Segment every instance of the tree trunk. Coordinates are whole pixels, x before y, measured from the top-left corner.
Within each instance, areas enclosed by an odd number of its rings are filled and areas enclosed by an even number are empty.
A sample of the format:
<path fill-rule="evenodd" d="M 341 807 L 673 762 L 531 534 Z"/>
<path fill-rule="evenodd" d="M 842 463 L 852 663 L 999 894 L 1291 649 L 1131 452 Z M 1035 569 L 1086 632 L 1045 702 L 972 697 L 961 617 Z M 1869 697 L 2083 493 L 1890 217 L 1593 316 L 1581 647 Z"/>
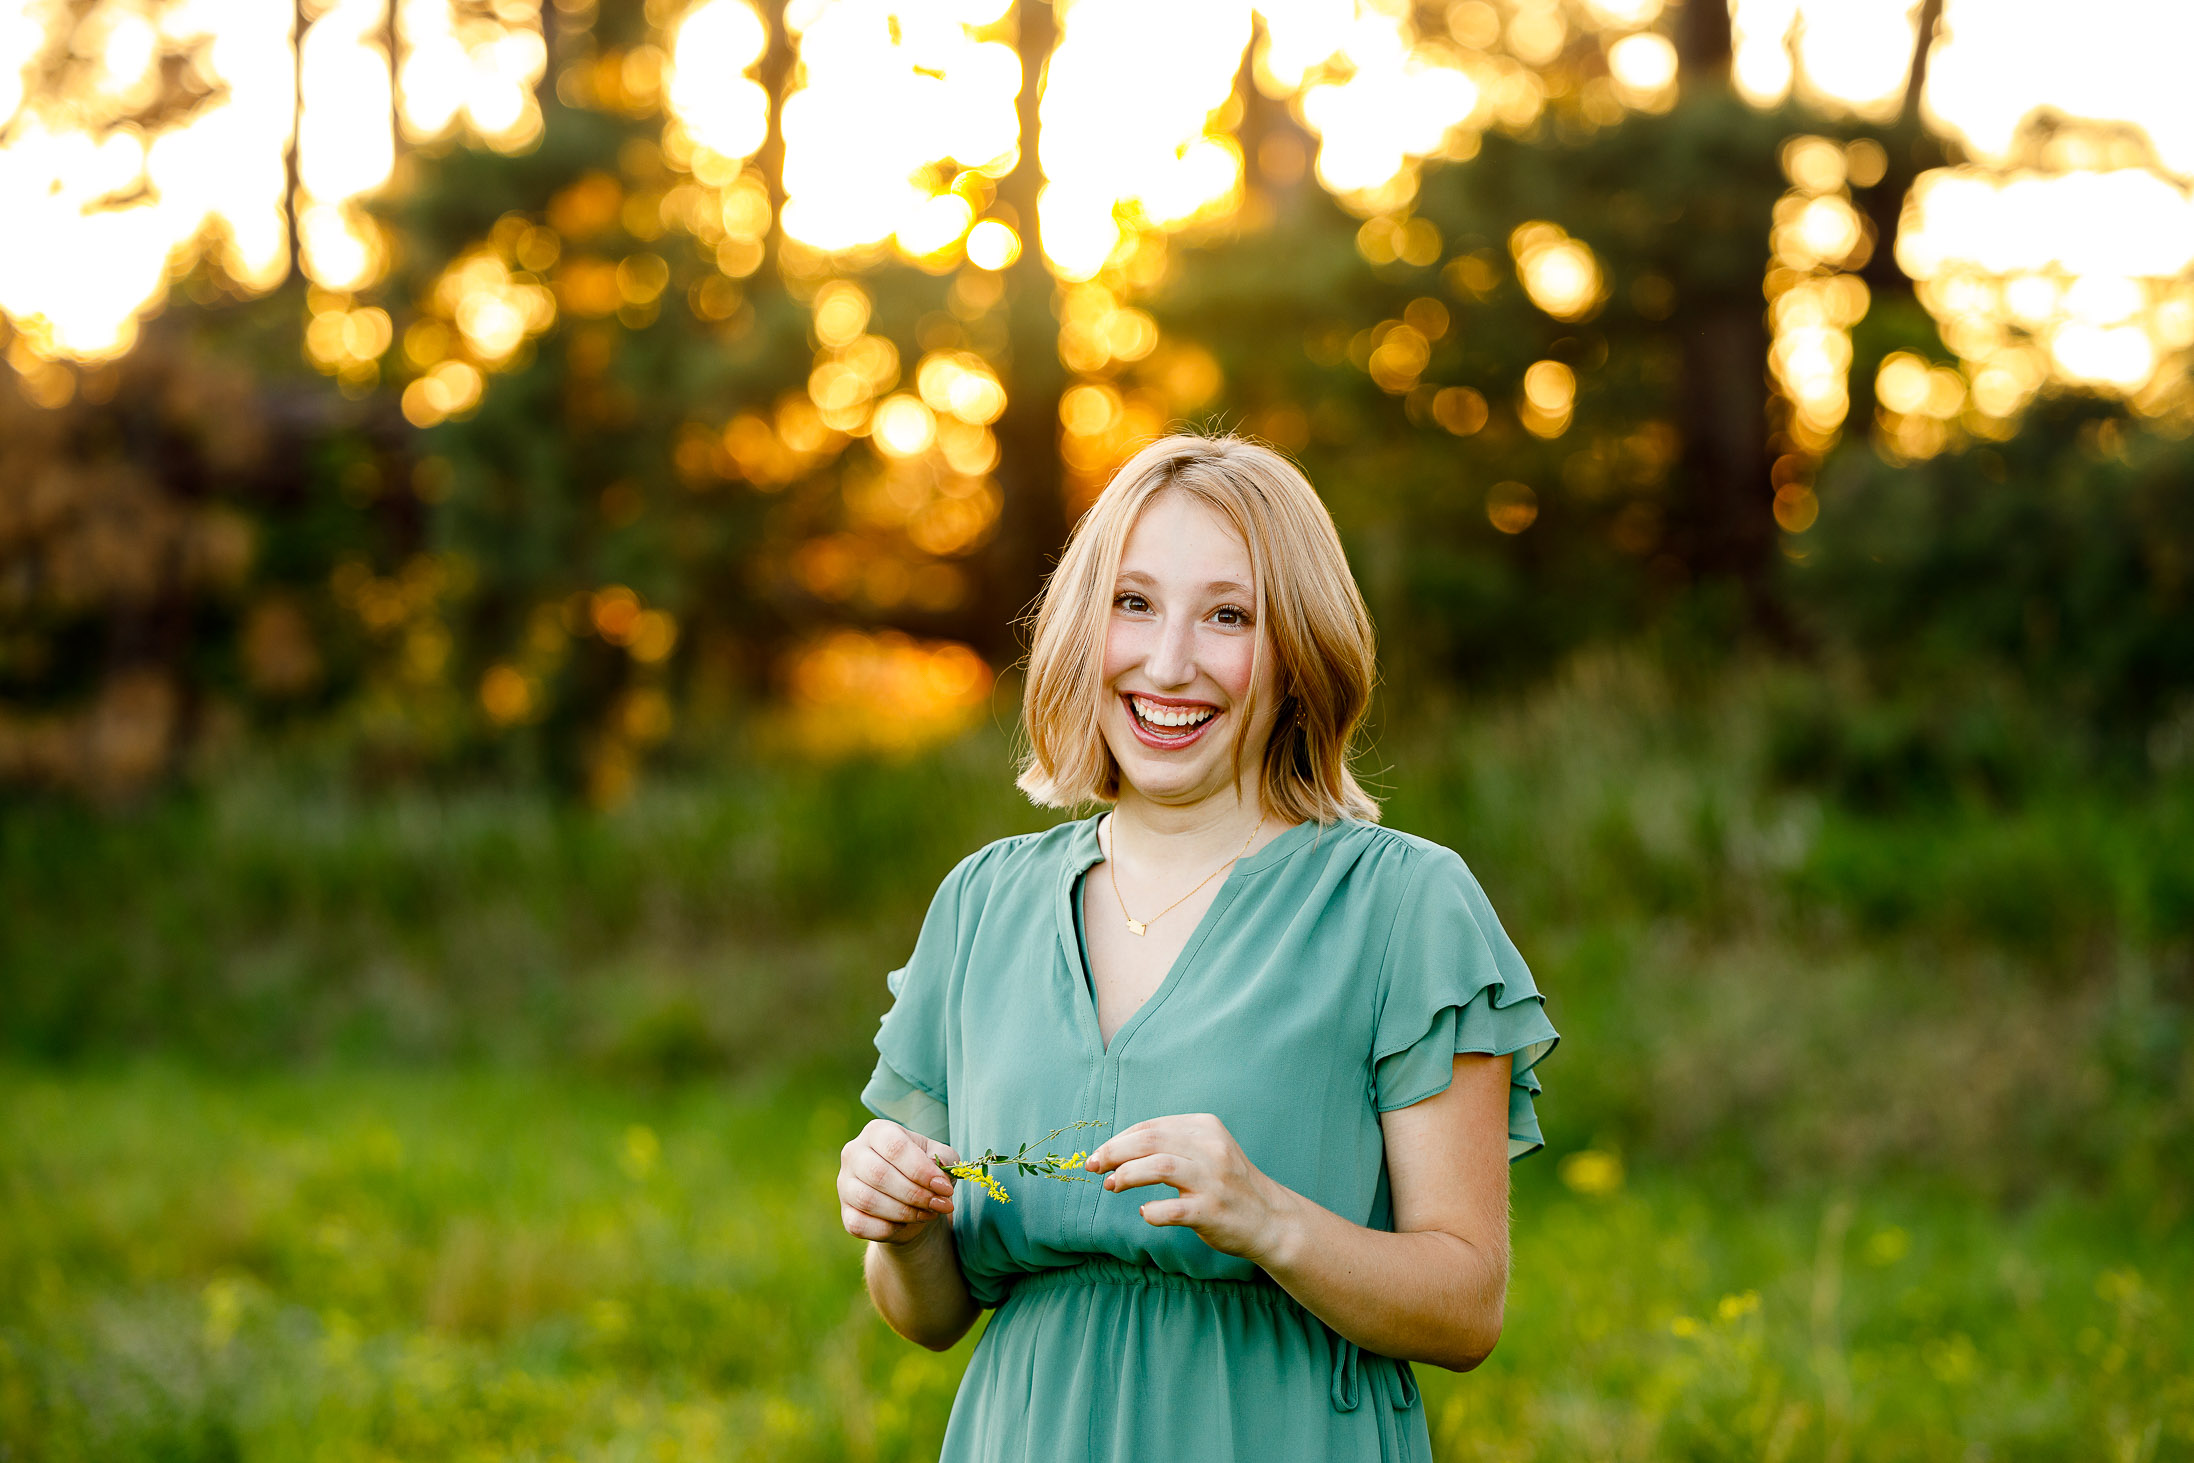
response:
<path fill-rule="evenodd" d="M 1899 116 L 1882 140 L 1888 164 L 1883 178 L 1866 192 L 1864 207 L 1875 234 L 1873 252 L 1861 274 L 1875 298 L 1912 295 L 1912 284 L 1894 260 L 1903 204 L 1920 174 L 1949 161 L 1942 140 L 1925 127 L 1920 117 L 1920 104 L 1933 44 L 1941 16 L 1942 0 L 1924 0 L 1918 19 L 1906 90 Z"/>
<path fill-rule="evenodd" d="M 779 3 L 766 23 L 767 41 L 756 79 L 766 93 L 769 118 L 764 140 L 754 160 L 768 191 L 771 208 L 771 228 L 766 241 L 768 258 L 773 261 L 781 236 L 778 224 L 785 196 L 782 182 L 785 144 L 782 127 L 784 103 L 790 90 L 796 62 L 794 43 L 785 22 L 786 4 Z"/>
<path fill-rule="evenodd" d="M 999 666 L 1018 658 L 1026 648 L 1021 623 L 1066 537 L 1058 407 L 1066 376 L 1057 350 L 1057 322 L 1052 309 L 1053 280 L 1043 257 L 1037 226 L 1037 201 L 1042 179 L 1038 158 L 1039 110 L 1045 67 L 1057 37 L 1056 22 L 1048 0 L 1019 0 L 1019 45 L 1024 81 L 1018 102 L 1020 149 L 1017 165 L 1000 185 L 1000 200 L 1011 208 L 1022 240 L 1022 253 L 1007 272 L 1004 307 L 1009 313 L 1008 405 L 996 428 L 1002 458 L 997 476 L 1003 495 L 1002 514 L 986 557 L 982 646 Z"/>
<path fill-rule="evenodd" d="M 1711 296 L 1688 299 L 1674 323 L 1682 339 L 1683 369 L 1678 418 L 1683 438 L 1684 501 L 1673 505 L 1671 543 L 1697 580 L 1731 580 L 1740 587 L 1753 625 L 1772 631 L 1780 621 L 1767 586 L 1775 533 L 1769 433 L 1768 334 L 1759 281 L 1764 276 L 1769 218 L 1759 218 L 1760 268 L 1748 278 L 1734 278 Z M 1681 86 L 1691 96 L 1728 91 L 1733 38 L 1726 0 L 1690 0 L 1681 10 L 1678 28 Z"/>

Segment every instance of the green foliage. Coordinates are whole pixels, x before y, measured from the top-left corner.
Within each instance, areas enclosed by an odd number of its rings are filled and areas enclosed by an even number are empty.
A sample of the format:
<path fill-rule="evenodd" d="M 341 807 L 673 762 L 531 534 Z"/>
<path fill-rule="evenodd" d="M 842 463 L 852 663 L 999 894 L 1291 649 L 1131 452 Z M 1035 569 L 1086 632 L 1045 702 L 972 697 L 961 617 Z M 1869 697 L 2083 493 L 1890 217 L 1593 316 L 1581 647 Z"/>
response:
<path fill-rule="evenodd" d="M 53 1463 L 403 1457 L 413 1459 L 692 1456 L 796 1460 L 933 1458 L 971 1342 L 937 1356 L 892 1338 L 861 1296 L 857 1246 L 838 1231 L 829 1197 L 839 1146 L 861 1120 L 843 1085 L 634 1094 L 544 1075 L 437 1072 L 216 1078 L 153 1065 L 63 1077 L 0 1070 L 0 1450 Z M 1544 1158 L 1519 1167 L 1514 1285 L 1502 1348 L 1467 1378 L 1419 1367 L 1438 1457 L 1459 1462 L 1533 1452 L 1566 1458 L 1822 1456 L 1922 1459 L 2174 1456 L 2194 1445 L 2194 1354 L 2188 1348 L 2194 1269 L 2169 1212 L 2061 1197 L 2008 1216 L 1911 1184 L 1854 1197 L 1813 1187 L 1767 1201 L 1644 1166 L 1624 1186 L 1569 1193 Z"/>
<path fill-rule="evenodd" d="M 2008 677 L 2137 764 L 2152 760 L 2175 765 L 2189 757 L 2186 726 L 2194 717 L 2194 458 L 2194 439 L 2149 431 L 2122 409 L 2066 394 L 2042 400 L 2011 439 L 1903 467 L 1888 466 L 1868 448 L 1854 444 L 1832 461 L 1820 480 L 1821 518 L 1807 538 L 1808 554 L 1787 573 L 1790 597 L 1829 640 L 1853 648 L 1888 684 L 1937 688 Z"/>
<path fill-rule="evenodd" d="M 598 814 L 532 791 L 360 791 L 301 767 L 234 777 L 123 816 L 55 800 L 0 808 L 0 885 L 21 915 L 0 926 L 1 1033 L 9 1050 L 51 1057 L 147 1045 L 260 1062 L 331 1052 L 568 1057 L 668 1075 L 714 1059 L 752 1061 L 802 1031 L 805 1046 L 836 1041 L 864 1026 L 908 924 L 952 863 L 983 841 L 1045 821 L 997 777 L 997 747 L 985 741 L 910 764 L 733 764 L 722 776 L 652 786 L 615 814 Z"/>
<path fill-rule="evenodd" d="M 1668 607 L 1693 577 L 1727 572 L 1713 560 L 1700 528 L 1717 486 L 1686 460 L 1687 399 L 1709 385 L 1686 375 L 1685 339 L 1703 313 L 1738 303 L 1757 322 L 1771 208 L 1785 187 L 1775 159 L 1795 120 L 1705 95 L 1663 117 L 1637 116 L 1596 132 L 1551 128 L 1526 139 L 1492 132 L 1469 162 L 1428 171 L 1416 211 L 1441 247 L 1370 267 L 1359 252 L 1358 224 L 1314 188 L 1291 199 L 1269 229 L 1184 258 L 1154 306 L 1164 324 L 1209 346 L 1227 369 L 1227 421 L 1295 450 L 1335 513 L 1403 674 L 1528 682 L 1580 644 L 1621 638 Z M 1575 323 L 1554 319 L 1528 300 L 1511 257 L 1511 233 L 1529 222 L 1552 223 L 1592 248 L 1607 297 Z M 1527 430 L 1517 407 L 1526 368 L 1543 359 L 1569 366 L 1577 380 L 1574 421 L 1551 438 Z M 1378 326 L 1443 319 L 1420 378 L 1379 379 L 1366 362 Z M 1538 514 L 1523 533 L 1501 533 L 1488 520 L 1488 489 L 1504 481 L 1532 489 Z M 1484 406 L 1453 415 L 1436 402 L 1441 390 L 1474 392 Z"/>
<path fill-rule="evenodd" d="M 1375 750 L 1392 823 L 1460 848 L 1553 998 L 1556 1022 L 1591 1059 L 1558 1074 L 1557 1124 L 1572 1136 L 1787 1184 L 1825 1174 L 1950 1173 L 1981 1193 L 2034 1193 L 2071 1174 L 2108 1188 L 2169 1165 L 2194 1131 L 2194 1069 L 2187 1065 L 2194 885 L 2178 852 L 2194 830 L 2194 787 L 2183 776 L 2121 791 L 2088 783 L 2053 751 L 2056 722 L 2011 703 L 1960 734 L 1995 757 L 2007 797 L 1947 766 L 1939 796 L 1864 801 L 1867 775 L 1806 748 L 1863 746 L 1896 707 L 1772 664 L 1738 667 L 1695 686 L 1633 658 L 1588 657 L 1535 697 L 1476 708 L 1427 702 Z M 988 734 L 915 761 L 811 767 L 756 753 L 647 785 L 628 807 L 603 815 L 514 791 L 352 793 L 301 773 L 221 779 L 130 818 L 54 804 L 14 807 L 0 824 L 0 1007 L 7 1050 L 50 1061 L 159 1049 L 235 1064 L 329 1057 L 551 1062 L 649 1084 L 818 1057 L 854 1072 L 928 896 L 950 864 L 986 840 L 1049 821 L 1012 791 L 1000 742 Z M 1922 776 L 1891 757 L 1883 785 L 1916 790 Z"/>

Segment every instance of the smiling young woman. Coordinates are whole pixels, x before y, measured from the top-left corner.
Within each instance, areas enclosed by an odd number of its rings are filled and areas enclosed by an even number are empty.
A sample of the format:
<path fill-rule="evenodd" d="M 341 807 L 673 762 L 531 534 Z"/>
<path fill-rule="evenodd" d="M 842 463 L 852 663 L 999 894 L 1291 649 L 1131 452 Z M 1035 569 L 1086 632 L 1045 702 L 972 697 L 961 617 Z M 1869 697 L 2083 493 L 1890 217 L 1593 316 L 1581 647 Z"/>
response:
<path fill-rule="evenodd" d="M 1508 1269 L 1508 1162 L 1538 1146 L 1535 1065 L 1557 1042 L 1527 968 L 1458 855 L 1385 827 L 1348 766 L 1376 673 L 1371 625 L 1327 512 L 1299 470 L 1270 449 L 1232 437 L 1173 436 L 1126 463 L 1078 525 L 1041 602 L 1026 683 L 1021 787 L 1042 804 L 1109 811 L 977 851 L 947 877 L 900 972 L 864 1101 L 879 1117 L 843 1149 L 838 1191 L 844 1228 L 866 1241 L 869 1291 L 884 1319 L 910 1340 L 942 1349 L 996 1306 L 956 1398 L 944 1460 L 1430 1460 L 1429 1434 L 1408 1362 L 1472 1368 L 1498 1340 Z M 1025 1174 L 958 1198 L 945 1166 L 1079 1122 L 1108 1134 L 1077 1174 Z"/>

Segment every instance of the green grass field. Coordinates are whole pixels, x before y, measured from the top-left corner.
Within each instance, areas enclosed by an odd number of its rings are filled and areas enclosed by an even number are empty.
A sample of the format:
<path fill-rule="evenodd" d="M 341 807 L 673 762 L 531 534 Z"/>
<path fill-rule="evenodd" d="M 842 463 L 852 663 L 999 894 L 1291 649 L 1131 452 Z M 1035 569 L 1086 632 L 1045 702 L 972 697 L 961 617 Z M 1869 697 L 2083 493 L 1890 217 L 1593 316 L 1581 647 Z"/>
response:
<path fill-rule="evenodd" d="M 1009 791 L 1000 739 L 987 734 L 910 762 L 821 767 L 738 757 L 664 778 L 607 816 L 506 787 L 368 789 L 262 762 L 116 816 L 45 803 L 0 808 L 0 1463 L 430 1460 L 916 1459 L 933 1458 L 966 1351 L 935 1357 L 891 1338 L 860 1296 L 857 1247 L 837 1232 L 830 1182 L 885 991 L 939 876 L 980 842 L 1045 820 Z M 1527 699 L 1489 707 L 1428 707 L 1373 754 L 1394 823 L 1461 849 L 1534 968 L 1565 1042 L 1545 1067 L 1547 1151 L 1517 1168 L 1515 1283 L 1506 1340 L 1477 1374 L 1423 1377 L 1442 1459 L 2161 1462 L 2194 1451 L 2194 772 L 2130 776 L 2079 760 L 2064 739 L 1979 701 L 1941 716 L 1881 705 L 1816 673 L 1745 666 L 1692 686 L 1619 657 L 1586 662 Z"/>
<path fill-rule="evenodd" d="M 967 1347 L 939 1357 L 896 1341 L 870 1313 L 859 1290 L 857 1246 L 836 1231 L 830 1184 L 837 1148 L 859 1119 L 845 1092 L 809 1080 L 761 1091 L 704 1085 L 650 1095 L 536 1074 L 386 1070 L 226 1078 L 148 1065 L 69 1077 L 11 1071 L 0 1090 L 0 1456 L 18 1459 L 916 1459 L 934 1456 Z M 2059 1197 L 2007 1214 L 1917 1186 L 1755 1195 L 1649 1165 L 1636 1169 L 1540 1157 L 1518 1168 L 1515 1288 L 1503 1347 L 1474 1375 L 1423 1374 L 1439 1454 L 1454 1459 L 2169 1458 L 2194 1445 L 2194 1249 L 2167 1219 Z"/>

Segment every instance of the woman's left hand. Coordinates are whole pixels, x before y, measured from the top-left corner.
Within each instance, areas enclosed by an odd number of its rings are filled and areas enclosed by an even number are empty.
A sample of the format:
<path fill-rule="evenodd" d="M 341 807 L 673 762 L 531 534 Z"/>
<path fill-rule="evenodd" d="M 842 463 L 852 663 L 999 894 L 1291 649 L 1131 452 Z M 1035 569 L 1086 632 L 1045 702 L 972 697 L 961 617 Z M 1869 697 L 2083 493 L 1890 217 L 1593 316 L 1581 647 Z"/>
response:
<path fill-rule="evenodd" d="M 1152 1225 L 1189 1227 L 1214 1249 L 1255 1262 L 1274 1251 L 1283 1235 L 1290 1206 L 1297 1196 L 1262 1173 L 1247 1157 L 1221 1120 L 1208 1113 L 1155 1118 L 1132 1125 L 1101 1145 L 1085 1162 L 1085 1171 L 1104 1175 L 1104 1187 L 1113 1192 L 1155 1184 L 1178 1189 L 1178 1197 L 1148 1201 L 1139 1206 L 1143 1218 Z"/>

